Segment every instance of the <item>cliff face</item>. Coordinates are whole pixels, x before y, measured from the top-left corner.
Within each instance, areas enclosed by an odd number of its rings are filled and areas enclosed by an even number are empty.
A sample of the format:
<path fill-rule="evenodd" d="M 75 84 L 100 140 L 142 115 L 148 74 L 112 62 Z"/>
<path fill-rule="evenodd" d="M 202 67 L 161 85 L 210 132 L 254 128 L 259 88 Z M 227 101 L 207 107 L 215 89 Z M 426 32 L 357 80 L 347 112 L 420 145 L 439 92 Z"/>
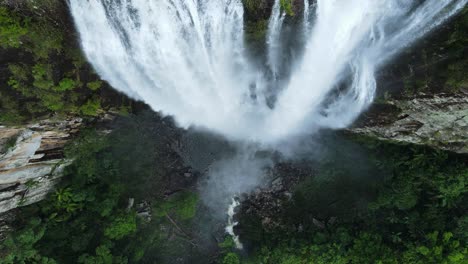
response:
<path fill-rule="evenodd" d="M 63 148 L 73 134 L 77 133 L 82 123 L 81 118 L 72 118 L 65 120 L 43 120 L 38 123 L 17 127 L 0 127 L 0 214 L 15 208 L 31 204 L 42 200 L 55 186 L 62 174 L 63 170 L 70 161 L 63 158 Z"/>
<path fill-rule="evenodd" d="M 363 118 L 352 128 L 348 130 L 355 134 L 376 137 L 380 139 L 420 145 L 426 145 L 444 150 L 465 154 L 468 153 L 468 94 L 461 92 L 456 94 L 447 94 L 427 95 L 421 94 L 416 97 L 390 100 L 382 104 L 377 104 L 364 114 Z"/>

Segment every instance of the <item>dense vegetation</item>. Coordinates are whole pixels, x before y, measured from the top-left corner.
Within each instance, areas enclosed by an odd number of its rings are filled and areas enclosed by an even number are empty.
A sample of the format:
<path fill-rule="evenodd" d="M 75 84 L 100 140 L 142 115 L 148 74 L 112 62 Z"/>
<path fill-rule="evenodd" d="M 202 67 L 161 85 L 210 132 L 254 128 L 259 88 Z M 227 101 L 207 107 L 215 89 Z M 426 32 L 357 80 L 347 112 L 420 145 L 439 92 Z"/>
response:
<path fill-rule="evenodd" d="M 281 224 L 275 228 L 264 228 L 261 217 L 241 216 L 242 240 L 247 247 L 248 257 L 238 254 L 231 238 L 219 244 L 219 263 L 466 263 L 468 255 L 467 209 L 468 199 L 467 193 L 468 171 L 466 157 L 421 147 L 402 146 L 358 138 L 359 143 L 366 146 L 370 159 L 349 150 L 343 155 L 338 151 L 330 154 L 320 164 L 317 175 L 312 175 L 299 184 L 283 212 L 277 216 Z M 1 245 L 2 263 L 97 263 L 169 263 L 177 257 L 191 258 L 198 253 L 190 250 L 198 243 L 191 234 L 196 227 L 191 223 L 199 207 L 196 194 L 188 189 L 171 195 L 171 176 L 180 177 L 180 173 L 172 167 L 176 154 L 168 155 L 167 145 L 169 137 L 156 136 L 155 131 L 163 135 L 172 133 L 158 122 L 148 126 L 148 119 L 158 119 L 152 113 L 142 117 L 124 118 L 110 135 L 104 136 L 92 130 L 84 132 L 67 150 L 67 156 L 76 160 L 67 168 L 65 178 L 58 189 L 45 201 L 23 209 L 15 232 Z M 146 204 L 150 219 L 142 215 L 139 204 Z M 135 198 L 134 206 L 129 206 L 129 198 Z M 351 156 L 355 157 L 351 163 L 344 161 Z M 356 157 L 362 160 L 356 164 Z M 207 263 L 202 261 L 191 263 Z"/>
<path fill-rule="evenodd" d="M 261 219 L 250 216 L 246 219 L 245 228 L 251 229 L 244 238 L 252 245 L 251 251 L 254 257 L 246 259 L 246 263 L 464 263 L 468 260 L 467 213 L 468 169 L 465 157 L 428 149 L 374 142 L 366 140 L 375 170 L 366 181 L 362 175 L 353 175 L 356 171 L 355 162 L 351 165 L 335 159 L 332 164 L 325 162 L 318 175 L 311 177 L 299 185 L 282 216 L 282 225 L 277 228 L 262 228 Z M 376 181 L 379 177 L 384 179 L 383 184 Z"/>
<path fill-rule="evenodd" d="M 171 127 L 161 126 L 157 116 L 149 113 L 139 117 L 125 118 L 117 122 L 114 132 L 107 136 L 100 134 L 93 130 L 86 131 L 67 148 L 66 156 L 75 162 L 66 168 L 65 176 L 57 190 L 46 200 L 36 205 L 27 207 L 20 213 L 21 217 L 15 224 L 18 229 L 0 245 L 0 263 L 134 263 L 146 260 L 150 263 L 160 260 L 165 254 L 160 253 L 182 250 L 191 245 L 190 237 L 182 231 L 195 215 L 198 198 L 190 189 L 172 190 L 172 181 L 180 175 L 177 168 L 181 166 L 177 156 L 167 148 L 168 140 L 173 140 Z M 179 238 L 171 243 L 168 237 Z M 149 120 L 157 120 L 152 125 L 148 124 Z M 183 183 L 177 187 L 185 187 Z M 34 181 L 29 186 L 34 187 Z M 164 136 L 171 135 L 172 139 Z"/>
<path fill-rule="evenodd" d="M 119 107 L 125 107 L 128 102 L 122 103 L 119 96 L 114 92 L 102 91 L 102 87 L 107 87 L 92 70 L 83 56 L 76 40 L 77 38 L 63 2 L 59 1 L 46 1 L 38 8 L 34 3 L 26 2 L 19 4 L 15 10 L 0 6 L 0 123 L 18 123 L 53 113 L 60 114 L 79 114 L 85 116 L 96 116 L 103 106 L 113 105 Z M 106 92 L 107 99 L 101 95 Z"/>

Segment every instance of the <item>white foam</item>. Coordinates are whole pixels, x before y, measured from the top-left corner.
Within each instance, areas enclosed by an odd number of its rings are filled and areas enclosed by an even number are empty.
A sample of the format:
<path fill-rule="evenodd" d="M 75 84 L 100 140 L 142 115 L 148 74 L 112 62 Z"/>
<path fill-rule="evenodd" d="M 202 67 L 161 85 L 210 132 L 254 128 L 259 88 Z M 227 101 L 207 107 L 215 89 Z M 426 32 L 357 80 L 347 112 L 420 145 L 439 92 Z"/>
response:
<path fill-rule="evenodd" d="M 136 99 L 144 101 L 154 109 L 168 115 L 173 115 L 181 127 L 195 126 L 210 130 L 236 140 L 272 143 L 283 140 L 298 134 L 310 133 L 319 128 L 341 128 L 347 126 L 372 102 L 376 88 L 374 73 L 397 53 L 439 25 L 466 5 L 468 0 L 447 0 L 427 1 L 383 0 L 318 0 L 303 16 L 314 15 L 314 20 L 306 38 L 305 51 L 287 80 L 282 82 L 273 107 L 267 105 L 267 86 L 279 85 L 247 58 L 244 43 L 244 28 L 243 7 L 240 0 L 124 0 L 120 1 L 102 0 L 70 0 L 70 7 L 80 35 L 83 49 L 87 57 L 101 77 L 117 89 Z M 268 32 L 268 63 L 274 73 L 285 63 L 280 52 L 281 32 L 284 16 L 276 0 Z M 330 97 L 331 92 L 337 91 L 337 84 L 350 78 L 349 87 Z"/>

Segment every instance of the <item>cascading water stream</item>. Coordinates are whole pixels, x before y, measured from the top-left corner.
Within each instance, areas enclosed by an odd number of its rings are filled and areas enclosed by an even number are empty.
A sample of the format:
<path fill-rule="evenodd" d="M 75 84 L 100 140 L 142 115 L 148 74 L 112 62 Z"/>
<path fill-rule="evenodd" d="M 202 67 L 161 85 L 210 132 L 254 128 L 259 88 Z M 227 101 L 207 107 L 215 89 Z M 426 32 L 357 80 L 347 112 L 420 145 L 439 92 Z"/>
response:
<path fill-rule="evenodd" d="M 310 4 L 309 0 L 304 0 L 304 11 L 303 20 L 304 34 L 307 36 L 309 32 L 310 26 Z"/>
<path fill-rule="evenodd" d="M 286 16 L 285 12 L 282 12 L 280 4 L 280 0 L 275 0 L 272 10 L 272 13 L 269 22 L 267 38 L 267 43 L 268 51 L 267 62 L 273 76 L 273 79 L 277 79 L 280 72 L 282 50 L 281 49 L 281 32 L 284 20 Z"/>
<path fill-rule="evenodd" d="M 238 206 L 240 206 L 240 202 L 238 201 L 236 197 L 232 198 L 232 201 L 228 208 L 227 215 L 228 213 L 228 223 L 225 229 L 228 234 L 232 237 L 235 245 L 237 249 L 242 249 L 243 247 L 242 243 L 240 241 L 239 237 L 235 234 L 234 229 L 238 224 L 239 223 L 234 220 L 234 217 L 236 212 L 235 211 Z"/>

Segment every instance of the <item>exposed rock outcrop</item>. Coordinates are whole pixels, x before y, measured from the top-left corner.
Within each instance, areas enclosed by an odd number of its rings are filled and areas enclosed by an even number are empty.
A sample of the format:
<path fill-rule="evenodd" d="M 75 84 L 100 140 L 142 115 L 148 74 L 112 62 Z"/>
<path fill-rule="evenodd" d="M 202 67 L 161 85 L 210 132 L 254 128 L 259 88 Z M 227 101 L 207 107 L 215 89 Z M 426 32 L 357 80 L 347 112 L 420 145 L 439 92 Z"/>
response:
<path fill-rule="evenodd" d="M 354 127 L 348 130 L 355 134 L 374 137 L 385 140 L 429 146 L 458 153 L 468 153 L 468 94 L 462 92 L 454 95 L 443 94 L 433 95 L 426 95 L 422 94 L 415 98 L 393 99 L 383 104 L 377 104 L 369 110 L 362 119 L 356 123 Z"/>
<path fill-rule="evenodd" d="M 63 148 L 73 134 L 77 133 L 82 123 L 82 118 L 71 118 L 66 120 L 44 120 L 37 123 L 19 127 L 0 127 L 0 214 L 21 206 L 28 205 L 39 201 L 45 198 L 50 191 L 55 186 L 62 174 L 63 170 L 69 162 L 63 155 Z"/>
<path fill-rule="evenodd" d="M 314 175 L 316 172 L 310 168 L 306 167 L 297 167 L 293 165 L 285 163 L 281 163 L 276 165 L 274 169 L 270 173 L 270 177 L 271 181 L 266 185 L 259 188 L 254 192 L 243 197 L 239 212 L 242 220 L 242 217 L 248 217 L 252 216 L 260 218 L 262 227 L 268 230 L 279 228 L 284 228 L 280 215 L 284 213 L 284 206 L 292 197 L 292 192 L 299 182 L 309 176 Z M 245 223 L 240 221 L 239 226 L 236 226 L 236 234 L 239 234 L 242 238 L 244 230 L 243 228 Z"/>

